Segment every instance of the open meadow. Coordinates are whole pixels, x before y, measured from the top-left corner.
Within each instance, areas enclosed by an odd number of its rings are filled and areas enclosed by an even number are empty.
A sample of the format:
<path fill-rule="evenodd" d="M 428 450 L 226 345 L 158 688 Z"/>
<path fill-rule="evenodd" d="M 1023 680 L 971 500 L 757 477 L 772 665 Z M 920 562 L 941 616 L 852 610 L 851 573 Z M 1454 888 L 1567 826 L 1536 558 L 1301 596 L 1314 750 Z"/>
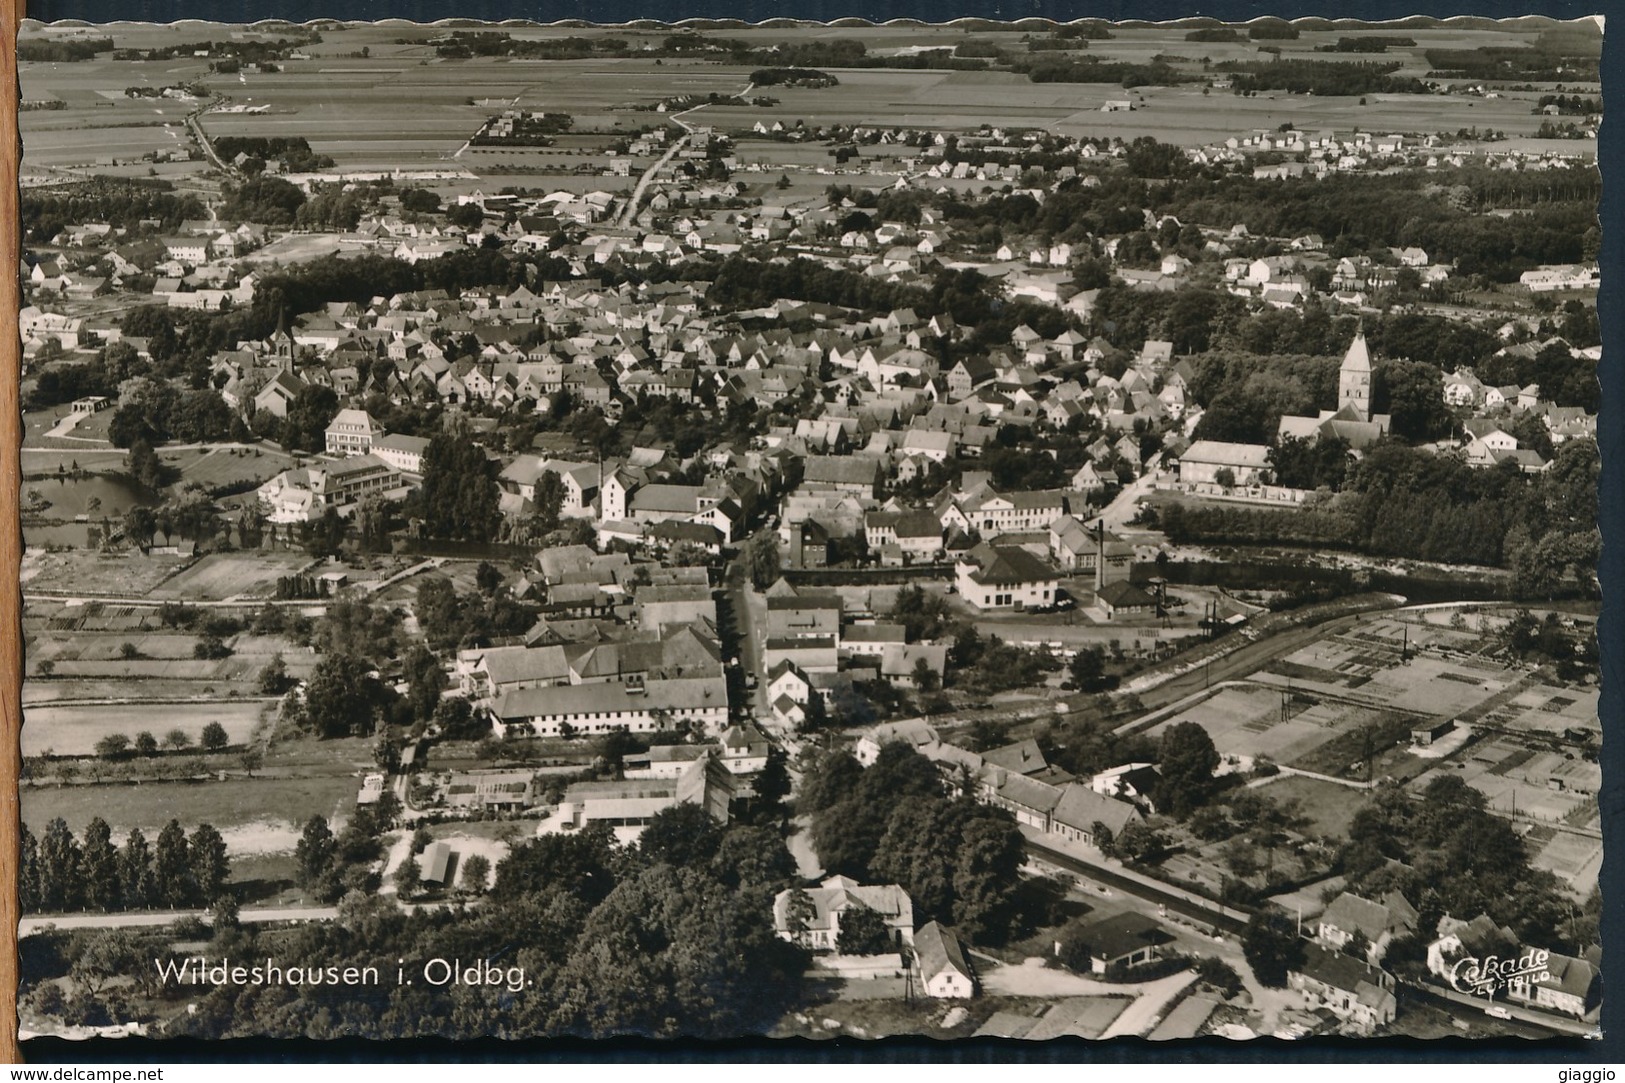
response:
<path fill-rule="evenodd" d="M 132 737 L 145 730 L 161 738 L 171 730 L 179 729 L 188 734 L 195 745 L 206 724 L 219 721 L 233 744 L 245 742 L 258 724 L 268 701 L 239 700 L 203 703 L 164 703 L 142 702 L 32 706 L 25 709 L 20 741 L 23 755 L 83 756 L 93 754 L 97 740 L 112 733 Z"/>
<path fill-rule="evenodd" d="M 359 779 L 330 775 L 301 778 L 233 778 L 227 782 L 147 782 L 136 785 L 121 784 L 50 786 L 29 788 L 23 811 L 24 820 L 37 837 L 54 817 L 62 817 L 77 834 L 94 815 L 108 821 L 117 839 L 138 826 L 150 840 L 172 817 L 189 826 L 209 822 L 224 834 L 232 854 L 291 850 L 298 836 L 298 826 L 315 813 L 342 823 L 353 809 Z"/>

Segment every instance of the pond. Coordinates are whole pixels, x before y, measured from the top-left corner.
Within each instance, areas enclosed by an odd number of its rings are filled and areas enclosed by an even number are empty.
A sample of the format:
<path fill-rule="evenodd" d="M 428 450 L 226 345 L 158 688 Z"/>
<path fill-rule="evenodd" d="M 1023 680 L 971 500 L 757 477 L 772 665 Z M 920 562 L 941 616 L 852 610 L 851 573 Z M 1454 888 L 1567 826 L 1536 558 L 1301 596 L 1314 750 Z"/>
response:
<path fill-rule="evenodd" d="M 20 500 L 25 544 L 35 547 L 54 546 L 84 547 L 90 544 L 90 524 L 99 525 L 103 518 L 116 522 L 133 506 L 158 504 L 160 497 L 121 476 L 90 474 L 77 478 L 25 480 L 21 485 Z M 74 522 L 82 514 L 90 522 Z"/>

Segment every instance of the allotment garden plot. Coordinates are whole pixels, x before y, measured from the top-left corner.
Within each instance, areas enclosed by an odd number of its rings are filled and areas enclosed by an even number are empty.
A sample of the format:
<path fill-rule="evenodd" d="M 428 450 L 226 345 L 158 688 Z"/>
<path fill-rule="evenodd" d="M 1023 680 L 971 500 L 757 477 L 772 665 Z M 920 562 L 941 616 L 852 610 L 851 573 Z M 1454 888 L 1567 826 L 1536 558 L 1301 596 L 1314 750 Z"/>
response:
<path fill-rule="evenodd" d="M 1367 731 L 1379 745 L 1391 745 L 1398 730 L 1409 733 L 1409 718 L 1405 714 L 1318 698 L 1305 692 L 1288 693 L 1258 684 L 1244 683 L 1222 689 L 1206 699 L 1181 710 L 1148 732 L 1153 739 L 1179 721 L 1195 721 L 1208 731 L 1220 755 L 1247 763 L 1263 758 L 1280 764 L 1320 773 L 1339 774 L 1362 755 Z"/>

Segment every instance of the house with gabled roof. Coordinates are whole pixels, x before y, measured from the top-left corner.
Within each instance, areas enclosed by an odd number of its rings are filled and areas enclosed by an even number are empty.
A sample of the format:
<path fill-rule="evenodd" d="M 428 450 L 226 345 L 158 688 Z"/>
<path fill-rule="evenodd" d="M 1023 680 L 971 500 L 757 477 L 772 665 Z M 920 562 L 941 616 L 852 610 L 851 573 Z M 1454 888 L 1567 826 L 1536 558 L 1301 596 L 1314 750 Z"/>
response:
<path fill-rule="evenodd" d="M 1043 560 L 1017 546 L 999 546 L 983 543 L 962 556 L 956 564 L 956 589 L 964 600 L 978 610 L 1046 608 L 1055 604 L 1059 584 L 1056 572 Z"/>
<path fill-rule="evenodd" d="M 1380 962 L 1389 944 L 1395 937 L 1407 935 L 1416 930 L 1417 911 L 1398 891 L 1390 891 L 1379 902 L 1348 892 L 1341 893 L 1320 916 L 1315 934 L 1315 940 L 1335 950 L 1342 950 L 1358 935 L 1367 944 L 1366 958 L 1373 963 Z"/>
<path fill-rule="evenodd" d="M 1097 848 L 1105 841 L 1096 834 L 1102 827 L 1114 838 L 1130 825 L 1143 822 L 1144 817 L 1134 805 L 1126 801 L 1098 793 L 1088 786 L 1078 783 L 1064 785 L 1051 814 L 1050 833 Z"/>
<path fill-rule="evenodd" d="M 914 944 L 913 904 L 907 892 L 898 885 L 863 885 L 849 877 L 836 875 L 828 878 L 817 888 L 791 888 L 780 892 L 773 901 L 774 932 L 783 939 L 815 951 L 838 951 L 842 917 L 858 908 L 876 911 L 882 916 L 891 938 L 898 947 Z"/>
<path fill-rule="evenodd" d="M 286 418 L 289 408 L 306 385 L 302 379 L 287 370 L 279 370 L 254 397 L 252 401 L 255 412 L 264 410 L 279 418 Z"/>
<path fill-rule="evenodd" d="M 1304 942 L 1304 960 L 1288 970 L 1287 987 L 1300 993 L 1305 1007 L 1310 1010 L 1327 1009 L 1351 1032 L 1368 1035 L 1394 1020 L 1397 1006 L 1393 976 L 1378 966 L 1313 942 Z"/>
<path fill-rule="evenodd" d="M 954 933 L 933 920 L 922 927 L 915 933 L 913 944 L 917 962 L 917 972 L 926 995 L 939 999 L 961 999 L 973 997 L 976 991 L 976 978 L 957 937 Z"/>

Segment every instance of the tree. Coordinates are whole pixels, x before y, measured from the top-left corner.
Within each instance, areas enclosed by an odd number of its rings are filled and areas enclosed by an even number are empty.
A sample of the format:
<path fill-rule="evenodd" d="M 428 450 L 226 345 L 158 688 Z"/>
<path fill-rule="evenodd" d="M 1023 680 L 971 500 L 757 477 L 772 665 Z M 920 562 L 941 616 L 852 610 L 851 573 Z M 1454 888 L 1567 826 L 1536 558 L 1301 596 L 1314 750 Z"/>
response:
<path fill-rule="evenodd" d="M 129 930 L 121 929 L 93 930 L 83 942 L 69 969 L 69 976 L 76 987 L 93 1000 L 100 997 L 111 981 L 139 974 L 143 976 L 150 972 L 150 954 L 147 960 L 142 960 L 140 945 Z"/>
<path fill-rule="evenodd" d="M 481 592 L 487 595 L 492 595 L 502 586 L 503 576 L 501 570 L 494 565 L 487 561 L 480 561 L 476 568 L 475 579 L 477 587 Z"/>
<path fill-rule="evenodd" d="M 397 868 L 393 876 L 393 882 L 401 898 L 410 898 L 418 892 L 422 883 L 422 871 L 416 856 L 408 855 Z"/>
<path fill-rule="evenodd" d="M 442 692 L 447 684 L 447 677 L 436 655 L 422 644 L 418 644 L 408 651 L 403 661 L 403 672 L 408 685 L 408 699 L 414 718 L 426 721 L 432 718 L 441 701 Z"/>
<path fill-rule="evenodd" d="M 931 693 L 936 691 L 940 683 L 940 678 L 925 657 L 917 659 L 912 673 L 913 681 L 916 688 L 925 693 Z"/>
<path fill-rule="evenodd" d="M 765 589 L 780 577 L 781 559 L 777 532 L 766 531 L 758 534 L 752 539 L 747 548 L 748 558 L 748 569 L 752 584 L 759 590 Z"/>
<path fill-rule="evenodd" d="M 155 891 L 152 857 L 144 836 L 139 828 L 133 828 L 130 833 L 123 848 L 120 852 L 117 872 L 119 884 L 120 898 L 125 909 L 143 909 L 153 904 Z"/>
<path fill-rule="evenodd" d="M 172 729 L 165 735 L 164 742 L 167 747 L 175 751 L 182 751 L 191 744 L 191 738 L 185 731 L 177 727 Z"/>
<path fill-rule="evenodd" d="M 392 547 L 389 535 L 390 527 L 390 503 L 380 496 L 371 496 L 362 500 L 355 516 L 358 543 L 363 551 L 389 553 Z"/>
<path fill-rule="evenodd" d="M 792 890 L 787 902 L 786 915 L 787 926 L 795 942 L 805 947 L 810 945 L 810 935 L 811 923 L 817 916 L 817 908 L 811 897 L 804 888 L 797 887 Z"/>
<path fill-rule="evenodd" d="M 40 910 L 39 851 L 38 843 L 26 823 L 19 823 L 18 903 L 21 913 L 32 913 Z"/>
<path fill-rule="evenodd" d="M 536 481 L 534 502 L 535 510 L 533 520 L 536 529 L 539 533 L 546 534 L 558 529 L 560 522 L 560 516 L 566 494 L 566 489 L 562 480 L 555 471 L 545 470 Z"/>
<path fill-rule="evenodd" d="M 144 757 L 149 757 L 156 754 L 158 750 L 158 742 L 155 736 L 149 731 L 140 731 L 133 742 L 136 753 Z"/>
<path fill-rule="evenodd" d="M 330 738 L 371 734 L 374 728 L 375 706 L 379 693 L 369 665 L 352 654 L 328 654 L 315 666 L 305 691 L 306 719 L 319 737 Z"/>
<path fill-rule="evenodd" d="M 206 633 L 194 644 L 193 657 L 202 660 L 217 660 L 229 657 L 235 652 L 220 636 Z"/>
<path fill-rule="evenodd" d="M 290 404 L 280 427 L 280 441 L 286 449 L 316 452 L 324 451 L 326 443 L 326 430 L 339 410 L 338 396 L 332 388 L 310 383 L 300 389 Z"/>
<path fill-rule="evenodd" d="M 791 791 L 791 780 L 788 770 L 786 754 L 776 744 L 769 748 L 765 765 L 755 780 L 754 788 L 760 807 L 765 810 L 773 810 L 774 816 L 783 816 L 782 803 Z"/>
<path fill-rule="evenodd" d="M 130 738 L 126 735 L 118 733 L 105 735 L 96 742 L 95 747 L 96 754 L 101 758 L 115 760 L 124 758 L 130 747 Z"/>
<path fill-rule="evenodd" d="M 683 802 L 654 814 L 638 839 L 639 852 L 647 863 L 663 862 L 678 867 L 702 867 L 713 859 L 721 842 L 722 832 L 714 818 L 701 806 L 692 802 Z"/>
<path fill-rule="evenodd" d="M 1114 854 L 1129 862 L 1140 861 L 1163 850 L 1167 844 L 1163 835 L 1139 822 L 1127 824 L 1112 842 Z"/>
<path fill-rule="evenodd" d="M 217 938 L 226 932 L 240 927 L 240 907 L 235 897 L 228 893 L 223 893 L 214 897 L 210 903 L 211 924 Z"/>
<path fill-rule="evenodd" d="M 1210 736 L 1202 725 L 1184 720 L 1166 730 L 1159 744 L 1158 759 L 1160 779 L 1156 787 L 1156 805 L 1160 809 L 1182 820 L 1206 801 L 1211 791 L 1213 774 L 1221 761 Z"/>
<path fill-rule="evenodd" d="M 82 859 L 80 849 L 65 820 L 58 816 L 49 823 L 39 845 L 39 880 L 40 910 L 47 912 L 69 911 L 79 909 L 83 898 Z"/>
<path fill-rule="evenodd" d="M 489 542 L 495 537 L 501 520 L 496 466 L 479 446 L 460 436 L 443 433 L 432 438 L 423 458 L 423 483 L 419 494 L 425 530 L 430 536 Z"/>
<path fill-rule="evenodd" d="M 1388 360 L 1374 366 L 1371 409 L 1391 416 L 1391 433 L 1406 440 L 1417 441 L 1433 440 L 1449 434 L 1452 422 L 1451 414 L 1440 393 L 1442 374 L 1438 366 L 1427 362 Z"/>
<path fill-rule="evenodd" d="M 138 438 L 130 444 L 126 460 L 126 471 L 130 477 L 141 488 L 153 491 L 161 490 L 167 483 L 171 475 L 147 441 Z M 147 536 L 149 540 L 151 536 L 149 531 Z"/>
<path fill-rule="evenodd" d="M 880 912 L 857 902 L 840 912 L 836 943 L 837 952 L 844 955 L 871 955 L 887 953 L 897 949 L 885 917 Z"/>
<path fill-rule="evenodd" d="M 447 211 L 446 217 L 449 224 L 471 231 L 479 228 L 484 219 L 484 208 L 476 202 L 461 203 Z"/>
<path fill-rule="evenodd" d="M 217 721 L 210 721 L 203 729 L 201 735 L 201 744 L 204 751 L 215 752 L 225 749 L 229 743 L 229 737 L 223 726 Z"/>
<path fill-rule="evenodd" d="M 156 519 L 152 509 L 143 505 L 135 505 L 124 513 L 123 526 L 126 538 L 140 546 L 150 545 L 156 530 Z"/>
<path fill-rule="evenodd" d="M 464 696 L 456 696 L 441 699 L 434 711 L 433 722 L 440 727 L 441 734 L 444 738 L 453 740 L 488 735 L 490 728 L 474 716 L 471 703 Z"/>
<path fill-rule="evenodd" d="M 154 847 L 154 880 L 161 905 L 173 908 L 185 907 L 193 900 L 195 892 L 191 872 L 191 858 L 187 837 L 178 820 L 172 818 L 160 832 Z"/>
<path fill-rule="evenodd" d="M 1237 996 L 1244 987 L 1239 974 L 1231 965 L 1216 957 L 1204 956 L 1195 961 L 1194 967 L 1201 981 L 1213 988 L 1222 996 L 1227 998 Z"/>
<path fill-rule="evenodd" d="M 622 776 L 626 755 L 646 751 L 648 746 L 623 728 L 617 728 L 606 733 L 596 742 L 595 751 L 597 758 L 619 778 Z"/>
<path fill-rule="evenodd" d="M 490 862 L 482 855 L 474 854 L 469 856 L 463 861 L 460 877 L 463 890 L 475 894 L 484 894 L 489 884 Z"/>
<path fill-rule="evenodd" d="M 196 900 L 202 902 L 211 902 L 221 895 L 229 878 L 230 866 L 226 843 L 221 835 L 211 824 L 200 824 L 193 832 L 189 842 L 191 873 L 196 891 Z"/>
<path fill-rule="evenodd" d="M 326 818 L 319 815 L 313 815 L 306 823 L 295 849 L 298 885 L 305 890 L 312 890 L 324 879 L 330 870 L 336 855 L 336 843 Z"/>
<path fill-rule="evenodd" d="M 1076 651 L 1069 667 L 1074 686 L 1080 691 L 1089 692 L 1098 692 L 1105 688 L 1105 651 L 1098 645 L 1091 644 L 1080 648 Z"/>
<path fill-rule="evenodd" d="M 263 695 L 281 696 L 293 683 L 288 675 L 285 661 L 282 654 L 278 651 L 260 670 L 257 677 L 257 688 Z"/>
<path fill-rule="evenodd" d="M 84 888 L 84 903 L 86 908 L 105 911 L 116 909 L 120 906 L 117 851 L 111 842 L 109 825 L 101 816 L 95 816 L 85 828 L 83 850 L 81 855 L 80 878 Z"/>
<path fill-rule="evenodd" d="M 1298 936 L 1293 919 L 1275 907 L 1257 912 L 1250 920 L 1243 934 L 1242 943 L 1244 957 L 1259 982 L 1268 988 L 1283 988 L 1286 984 L 1288 971 L 1302 964 L 1305 957 L 1303 942 Z"/>
<path fill-rule="evenodd" d="M 373 748 L 375 764 L 386 774 L 393 774 L 399 771 L 404 741 L 387 727 L 381 727 Z"/>

